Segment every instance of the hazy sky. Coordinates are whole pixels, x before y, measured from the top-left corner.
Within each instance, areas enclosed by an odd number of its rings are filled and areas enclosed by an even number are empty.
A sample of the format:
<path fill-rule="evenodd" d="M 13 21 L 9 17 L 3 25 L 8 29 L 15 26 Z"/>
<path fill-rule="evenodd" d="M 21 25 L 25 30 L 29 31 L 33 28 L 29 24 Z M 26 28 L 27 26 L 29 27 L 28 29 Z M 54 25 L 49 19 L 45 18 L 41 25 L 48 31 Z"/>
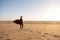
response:
<path fill-rule="evenodd" d="M 12 20 L 19 19 L 19 18 L 22 14 L 24 21 L 28 20 L 41 21 L 60 21 L 60 0 L 0 0 L 0 21 L 8 20 Z"/>

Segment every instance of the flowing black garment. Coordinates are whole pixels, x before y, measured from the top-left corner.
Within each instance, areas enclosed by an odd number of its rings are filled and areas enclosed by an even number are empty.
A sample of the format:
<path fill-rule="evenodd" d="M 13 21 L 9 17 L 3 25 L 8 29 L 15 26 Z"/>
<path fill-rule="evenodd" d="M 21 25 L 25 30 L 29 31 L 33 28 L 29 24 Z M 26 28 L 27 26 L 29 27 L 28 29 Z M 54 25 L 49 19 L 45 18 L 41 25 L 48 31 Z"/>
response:
<path fill-rule="evenodd" d="M 17 24 L 20 24 L 20 20 L 17 19 L 17 20 L 12 21 Z"/>

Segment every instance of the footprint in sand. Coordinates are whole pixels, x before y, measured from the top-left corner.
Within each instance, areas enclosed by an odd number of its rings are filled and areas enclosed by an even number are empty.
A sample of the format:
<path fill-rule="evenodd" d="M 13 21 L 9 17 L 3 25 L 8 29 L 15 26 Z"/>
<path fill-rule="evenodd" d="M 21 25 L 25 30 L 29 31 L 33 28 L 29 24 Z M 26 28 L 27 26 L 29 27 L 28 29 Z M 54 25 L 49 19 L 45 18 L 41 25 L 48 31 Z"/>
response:
<path fill-rule="evenodd" d="M 11 39 L 6 39 L 9 40 Z"/>
<path fill-rule="evenodd" d="M 60 36 L 56 35 L 54 35 L 47 33 L 43 33 L 43 34 L 55 37 L 59 39 L 60 40 Z M 44 35 L 41 36 L 46 37 Z M 47 40 L 49 40 L 48 38 Z"/>
<path fill-rule="evenodd" d="M 3 38 L 2 34 L 1 36 L 0 34 L 0 39 Z"/>
<path fill-rule="evenodd" d="M 48 33 L 43 33 L 43 34 L 47 35 L 51 35 Z"/>
<path fill-rule="evenodd" d="M 49 40 L 48 38 L 47 40 Z"/>
<path fill-rule="evenodd" d="M 60 38 L 60 36 L 56 35 L 52 35 L 55 36 L 53 37 Z"/>
<path fill-rule="evenodd" d="M 45 35 L 41 35 L 43 37 L 47 37 Z"/>
<path fill-rule="evenodd" d="M 44 34 L 40 36 L 45 37 L 46 37 L 46 35 L 52 36 L 48 33 L 42 33 Z"/>

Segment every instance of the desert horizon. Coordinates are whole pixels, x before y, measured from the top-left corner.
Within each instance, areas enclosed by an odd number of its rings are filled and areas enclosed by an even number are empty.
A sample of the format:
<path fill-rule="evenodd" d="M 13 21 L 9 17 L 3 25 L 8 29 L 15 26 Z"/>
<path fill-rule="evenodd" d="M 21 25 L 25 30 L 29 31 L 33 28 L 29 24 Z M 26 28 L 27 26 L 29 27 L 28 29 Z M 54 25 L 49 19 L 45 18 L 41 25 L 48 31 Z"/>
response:
<path fill-rule="evenodd" d="M 24 21 L 24 23 L 29 24 L 60 24 L 60 21 Z M 15 23 L 12 21 L 0 21 L 0 23 Z"/>

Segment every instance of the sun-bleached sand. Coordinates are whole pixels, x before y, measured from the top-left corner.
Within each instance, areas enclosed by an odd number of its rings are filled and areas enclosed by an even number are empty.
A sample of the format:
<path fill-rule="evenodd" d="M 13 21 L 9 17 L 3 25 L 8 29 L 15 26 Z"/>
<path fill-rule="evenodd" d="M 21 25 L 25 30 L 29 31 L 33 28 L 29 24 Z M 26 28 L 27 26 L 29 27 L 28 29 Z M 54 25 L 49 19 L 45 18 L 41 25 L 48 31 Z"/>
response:
<path fill-rule="evenodd" d="M 6 23 L 2 22 L 4 23 L 0 23 L 0 40 L 60 40 L 60 24 L 32 24 L 34 23 L 30 24 L 31 23 L 26 24 L 25 22 L 24 27 L 23 29 L 20 29 L 19 25 L 14 23 L 8 23 L 4 22 Z"/>

